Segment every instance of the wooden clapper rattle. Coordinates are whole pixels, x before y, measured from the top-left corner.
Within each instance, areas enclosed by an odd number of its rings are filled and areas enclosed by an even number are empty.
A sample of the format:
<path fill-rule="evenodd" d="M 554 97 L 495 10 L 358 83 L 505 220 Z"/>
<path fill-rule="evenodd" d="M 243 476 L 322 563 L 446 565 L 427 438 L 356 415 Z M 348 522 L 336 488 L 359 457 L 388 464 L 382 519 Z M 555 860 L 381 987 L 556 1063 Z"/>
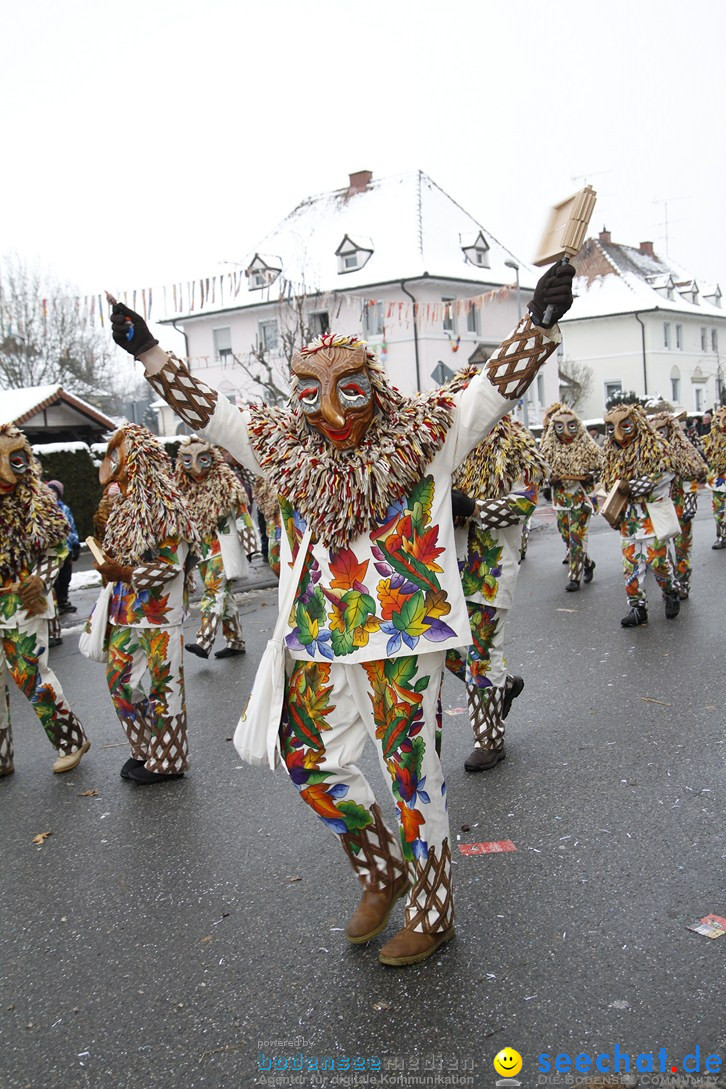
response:
<path fill-rule="evenodd" d="M 552 208 L 537 255 L 533 262 L 535 266 L 549 265 L 561 259 L 568 263 L 571 257 L 577 254 L 582 246 L 597 199 L 597 192 L 588 184 L 581 190 Z M 552 320 L 551 307 L 548 307 L 542 320 L 545 325 Z"/>

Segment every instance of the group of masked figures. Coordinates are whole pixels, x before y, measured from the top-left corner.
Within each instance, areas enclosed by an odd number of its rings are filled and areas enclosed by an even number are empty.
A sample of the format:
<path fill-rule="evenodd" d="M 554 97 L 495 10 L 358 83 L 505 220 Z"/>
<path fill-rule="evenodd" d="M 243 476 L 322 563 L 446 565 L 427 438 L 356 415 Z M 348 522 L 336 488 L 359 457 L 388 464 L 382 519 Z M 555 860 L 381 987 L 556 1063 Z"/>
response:
<path fill-rule="evenodd" d="M 142 361 L 150 384 L 197 436 L 181 447 L 174 474 L 162 449 L 144 429 L 130 424 L 113 434 L 100 473 L 106 491 L 97 533 L 107 559 L 97 567 L 113 587 L 108 634 L 107 685 L 132 749 L 121 775 L 142 784 L 181 776 L 188 766 L 181 627 L 192 556 L 197 558 L 204 583 L 201 627 L 190 651 L 206 659 L 220 622 L 227 645 L 217 656 L 235 656 L 245 648 L 229 582 L 246 547 L 240 522 L 250 518 L 243 494 L 218 449 L 224 450 L 258 480 L 257 500 L 268 521 L 271 560 L 285 591 L 303 541 L 308 542 L 285 628 L 288 665 L 279 739 L 284 766 L 302 798 L 335 835 L 361 885 L 361 896 L 345 930 L 351 944 L 369 943 L 385 930 L 396 901 L 405 899 L 403 926 L 379 951 L 380 963 L 398 967 L 424 960 L 455 936 L 447 794 L 440 760 L 442 679 L 446 667 L 465 684 L 476 748 L 466 764 L 472 772 L 493 768 L 504 756 L 504 721 L 524 681 L 507 673 L 503 634 L 519 568 L 522 527 L 535 508 L 540 487 L 551 480 L 561 528 L 567 534 L 569 587 L 591 579 L 595 564 L 587 556 L 587 520 L 595 478 L 614 474 L 628 491 L 627 556 L 632 568 L 628 596 L 657 548 L 645 531 L 654 491 L 675 479 L 676 458 L 657 466 L 649 456 L 667 444 L 638 411 L 613 423 L 613 465 L 603 464 L 584 440 L 581 422 L 562 408 L 552 414 L 546 440 L 563 444 L 548 453 L 509 415 L 560 340 L 556 322 L 571 307 L 573 265 L 558 263 L 540 279 L 528 312 L 482 368 L 463 371 L 444 387 L 406 398 L 391 384 L 381 364 L 356 336 L 324 334 L 294 354 L 289 406 L 250 405 L 241 410 L 191 374 L 181 360 L 160 348 L 141 317 L 117 302 L 111 320 L 115 343 Z M 41 611 L 67 529 L 31 515 L 32 504 L 46 501 L 29 451 L 20 433 L 4 430 L 13 482 L 0 501 L 26 503 L 16 525 L 37 527 L 3 558 L 4 661 L 32 702 L 65 766 L 75 766 L 89 743 L 48 667 Z M 397 827 L 391 828 L 358 761 L 368 739 L 374 742 L 392 797 Z M 17 671 L 17 643 L 32 636 L 22 660 L 34 662 L 32 680 Z M 662 585 L 670 601 L 676 584 L 672 573 Z M 632 426 L 640 440 L 620 443 Z"/>

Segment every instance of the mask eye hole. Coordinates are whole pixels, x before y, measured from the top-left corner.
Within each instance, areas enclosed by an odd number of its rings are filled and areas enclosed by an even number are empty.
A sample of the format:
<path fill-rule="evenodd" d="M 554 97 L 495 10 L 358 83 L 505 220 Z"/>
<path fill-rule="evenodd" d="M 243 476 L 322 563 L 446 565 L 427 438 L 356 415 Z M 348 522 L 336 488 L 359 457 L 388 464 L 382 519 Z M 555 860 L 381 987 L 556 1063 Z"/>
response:
<path fill-rule="evenodd" d="M 299 390 L 298 398 L 304 410 L 313 410 L 318 406 L 320 395 L 320 390 L 319 386 L 312 386 L 308 385 Z"/>
<path fill-rule="evenodd" d="M 212 463 L 212 458 L 210 454 L 206 453 L 200 455 L 198 459 L 199 465 L 202 468 L 209 468 Z"/>
<path fill-rule="evenodd" d="M 559 422 L 555 422 L 554 426 L 556 433 L 561 434 L 564 430 L 564 423 L 557 421 Z"/>
<path fill-rule="evenodd" d="M 11 467 L 14 471 L 20 473 L 25 472 L 28 467 L 28 459 L 27 454 L 23 451 L 17 451 L 19 452 L 12 453 L 9 458 Z"/>
<path fill-rule="evenodd" d="M 615 430 L 614 426 L 611 422 L 606 425 L 606 432 L 608 436 L 612 436 L 614 434 L 614 430 Z"/>

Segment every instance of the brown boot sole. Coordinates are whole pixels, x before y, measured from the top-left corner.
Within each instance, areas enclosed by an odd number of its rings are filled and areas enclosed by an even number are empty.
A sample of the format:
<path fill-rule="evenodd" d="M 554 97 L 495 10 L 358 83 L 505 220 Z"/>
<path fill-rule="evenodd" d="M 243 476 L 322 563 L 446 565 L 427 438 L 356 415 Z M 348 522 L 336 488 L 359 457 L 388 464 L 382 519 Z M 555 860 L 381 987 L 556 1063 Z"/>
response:
<path fill-rule="evenodd" d="M 385 916 L 376 927 L 364 935 L 352 937 L 346 934 L 347 941 L 352 944 L 363 944 L 368 942 L 379 935 L 387 927 L 391 912 L 396 902 L 408 892 L 410 887 L 410 882 L 407 882 L 392 899 L 387 912 Z"/>
<path fill-rule="evenodd" d="M 506 753 L 504 749 L 491 753 L 492 758 L 486 763 L 470 763 L 468 758 L 464 765 L 465 771 L 472 773 L 476 773 L 491 770 L 497 766 L 499 762 L 505 759 Z"/>
<path fill-rule="evenodd" d="M 444 931 L 437 935 L 432 935 L 435 939 L 434 944 L 428 949 L 420 953 L 408 956 L 394 957 L 386 956 L 382 953 L 379 954 L 379 963 L 390 966 L 404 966 L 420 962 L 433 955 L 439 948 L 443 944 L 451 940 L 455 937 L 455 927 L 451 926 L 448 930 Z"/>

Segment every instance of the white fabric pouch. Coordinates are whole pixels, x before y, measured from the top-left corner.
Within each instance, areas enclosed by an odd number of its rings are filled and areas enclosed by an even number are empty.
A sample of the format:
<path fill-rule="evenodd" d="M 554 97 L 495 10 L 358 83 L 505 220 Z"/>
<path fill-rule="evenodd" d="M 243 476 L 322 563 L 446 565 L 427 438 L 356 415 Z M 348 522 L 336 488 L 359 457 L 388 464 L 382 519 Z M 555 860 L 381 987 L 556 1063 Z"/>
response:
<path fill-rule="evenodd" d="M 79 638 L 79 650 L 82 655 L 94 661 L 105 662 L 107 655 L 107 630 L 111 596 L 114 584 L 108 583 L 101 591 L 88 619 L 85 629 Z"/>
<path fill-rule="evenodd" d="M 669 497 L 653 502 L 645 503 L 652 524 L 655 537 L 663 542 L 680 533 L 680 526 L 673 501 Z"/>
<path fill-rule="evenodd" d="M 273 770 L 281 764 L 279 732 L 287 681 L 285 672 L 286 652 L 284 633 L 312 533 L 308 527 L 303 537 L 284 597 L 280 604 L 280 610 L 273 634 L 268 642 L 258 667 L 250 696 L 239 720 L 233 738 L 235 748 L 241 759 L 252 766 L 267 767 Z"/>

